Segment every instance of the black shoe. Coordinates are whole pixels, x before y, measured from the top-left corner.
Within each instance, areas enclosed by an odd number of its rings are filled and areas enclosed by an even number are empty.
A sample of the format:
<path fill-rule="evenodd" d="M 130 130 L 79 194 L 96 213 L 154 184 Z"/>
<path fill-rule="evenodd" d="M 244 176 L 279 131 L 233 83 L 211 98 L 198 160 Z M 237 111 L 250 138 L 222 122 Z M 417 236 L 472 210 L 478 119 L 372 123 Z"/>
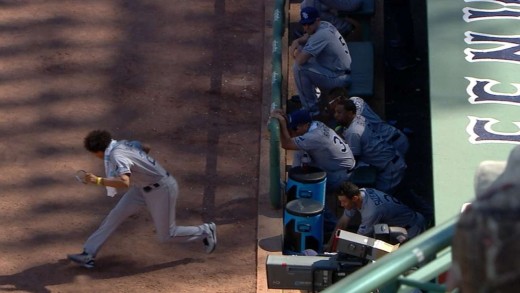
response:
<path fill-rule="evenodd" d="M 93 269 L 95 265 L 93 256 L 83 251 L 82 253 L 78 254 L 71 254 L 67 256 L 68 259 L 78 264 L 83 267 L 91 269 L 92 267 Z"/>
<path fill-rule="evenodd" d="M 293 95 L 292 97 L 291 95 L 290 101 L 293 102 L 297 103 L 301 103 L 301 100 L 299 95 Z"/>

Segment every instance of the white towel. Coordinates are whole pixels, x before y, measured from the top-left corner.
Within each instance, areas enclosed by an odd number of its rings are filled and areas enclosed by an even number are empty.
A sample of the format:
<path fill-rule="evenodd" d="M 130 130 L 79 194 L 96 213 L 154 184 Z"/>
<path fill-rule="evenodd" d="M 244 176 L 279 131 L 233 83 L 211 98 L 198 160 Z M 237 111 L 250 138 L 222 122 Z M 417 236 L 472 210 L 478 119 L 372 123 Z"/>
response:
<path fill-rule="evenodd" d="M 104 161 L 106 177 L 109 178 L 115 177 L 115 167 L 114 165 L 110 163 L 110 159 L 109 157 L 112 150 L 118 142 L 116 140 L 112 140 L 109 145 L 106 149 L 104 153 Z M 112 197 L 114 197 L 117 193 L 117 189 L 113 187 L 109 187 L 107 186 L 106 188 L 107 192 L 107 196 Z"/>

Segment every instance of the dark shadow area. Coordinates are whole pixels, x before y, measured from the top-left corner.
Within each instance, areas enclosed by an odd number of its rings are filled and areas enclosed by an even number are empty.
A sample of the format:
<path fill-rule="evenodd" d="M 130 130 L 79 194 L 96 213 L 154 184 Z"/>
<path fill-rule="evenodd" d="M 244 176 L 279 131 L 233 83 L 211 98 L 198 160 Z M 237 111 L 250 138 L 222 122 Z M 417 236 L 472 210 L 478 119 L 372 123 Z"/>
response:
<path fill-rule="evenodd" d="M 75 278 L 80 275 L 86 275 L 92 279 L 99 279 L 104 280 L 114 278 L 118 278 L 157 271 L 164 269 L 169 269 L 193 263 L 203 263 L 204 261 L 199 259 L 187 258 L 159 264 L 143 267 L 136 263 L 129 260 L 116 256 L 108 256 L 99 259 L 103 261 L 103 266 L 95 270 L 90 270 L 71 265 L 69 260 L 60 260 L 53 263 L 48 263 L 29 268 L 16 274 L 0 276 L 0 291 L 8 292 L 21 290 L 33 293 L 47 293 L 52 292 L 45 287 L 47 286 L 57 285 L 74 282 Z"/>
<path fill-rule="evenodd" d="M 216 207 L 214 214 L 215 216 L 215 220 L 217 224 L 226 224 L 248 220 L 252 220 L 256 219 L 257 215 L 257 206 L 256 208 L 257 199 L 253 197 L 248 198 L 241 198 L 232 200 L 220 205 Z"/>
<path fill-rule="evenodd" d="M 280 235 L 273 236 L 259 240 L 259 244 L 258 245 L 263 249 L 269 252 L 280 252 L 282 251 L 283 241 L 283 237 L 280 233 Z"/>
<path fill-rule="evenodd" d="M 405 202 L 423 213 L 424 208 L 433 208 L 433 184 L 431 142 L 431 133 L 429 91 L 427 28 L 426 1 L 393 0 L 385 2 L 385 79 L 386 90 L 385 94 L 386 114 L 386 120 L 394 124 L 408 135 L 410 143 L 410 147 L 406 157 L 408 168 L 401 189 Z M 428 207 L 418 206 L 412 197 L 416 197 Z"/>

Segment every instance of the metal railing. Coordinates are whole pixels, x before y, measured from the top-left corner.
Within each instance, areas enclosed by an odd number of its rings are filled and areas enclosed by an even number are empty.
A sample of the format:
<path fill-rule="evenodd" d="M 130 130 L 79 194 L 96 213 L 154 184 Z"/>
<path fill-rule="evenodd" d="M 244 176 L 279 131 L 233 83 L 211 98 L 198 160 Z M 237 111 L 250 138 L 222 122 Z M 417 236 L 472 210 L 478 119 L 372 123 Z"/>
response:
<path fill-rule="evenodd" d="M 410 241 L 395 251 L 368 265 L 358 270 L 326 289 L 323 293 L 366 292 L 371 292 L 377 289 L 381 292 L 408 292 L 416 288 L 431 292 L 446 292 L 446 288 L 442 285 L 430 282 L 432 280 L 440 274 L 448 270 L 451 260 L 449 251 L 440 252 L 450 247 L 454 232 L 457 216 L 438 226 L 433 227 Z M 410 273 L 411 268 L 419 267 L 414 272 L 406 276 L 403 274 Z"/>
<path fill-rule="evenodd" d="M 282 39 L 285 28 L 285 0 L 277 0 L 274 6 L 273 19 L 273 30 L 272 53 L 272 70 L 271 93 L 271 110 L 275 108 L 280 108 L 283 87 L 282 62 L 282 52 L 283 46 Z M 281 207 L 281 185 L 280 181 L 281 177 L 280 162 L 280 139 L 279 122 L 275 119 L 271 119 L 268 126 L 271 135 L 270 142 L 270 185 L 269 187 L 270 201 L 272 207 L 278 209 Z"/>

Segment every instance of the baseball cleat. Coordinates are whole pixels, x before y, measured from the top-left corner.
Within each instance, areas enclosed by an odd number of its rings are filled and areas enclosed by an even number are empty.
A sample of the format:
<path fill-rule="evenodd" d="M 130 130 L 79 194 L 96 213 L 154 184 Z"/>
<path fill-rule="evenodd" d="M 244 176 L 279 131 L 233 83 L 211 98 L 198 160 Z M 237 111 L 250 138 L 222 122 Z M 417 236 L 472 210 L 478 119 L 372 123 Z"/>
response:
<path fill-rule="evenodd" d="M 78 264 L 83 267 L 91 269 L 92 267 L 93 269 L 95 265 L 94 262 L 94 257 L 86 252 L 82 252 L 81 254 L 70 254 L 66 257 L 70 260 Z"/>
<path fill-rule="evenodd" d="M 205 223 L 204 225 L 204 229 L 207 235 L 203 240 L 203 241 L 205 248 L 206 253 L 212 253 L 215 249 L 217 245 L 217 243 L 216 224 L 212 222 L 210 223 Z"/>

